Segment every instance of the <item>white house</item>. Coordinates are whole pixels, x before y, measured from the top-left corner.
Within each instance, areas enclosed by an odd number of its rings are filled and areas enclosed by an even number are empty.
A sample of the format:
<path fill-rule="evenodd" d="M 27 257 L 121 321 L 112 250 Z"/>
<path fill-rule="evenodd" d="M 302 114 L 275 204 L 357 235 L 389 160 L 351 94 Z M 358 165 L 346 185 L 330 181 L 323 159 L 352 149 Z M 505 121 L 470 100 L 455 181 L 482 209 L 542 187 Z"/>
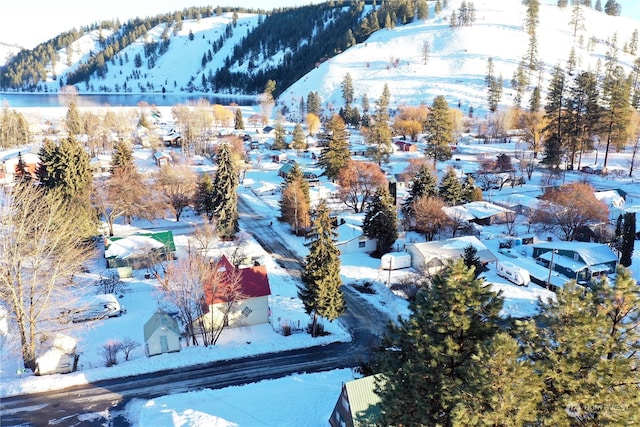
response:
<path fill-rule="evenodd" d="M 461 237 L 437 241 L 407 244 L 405 250 L 411 254 L 411 266 L 419 270 L 423 270 L 430 274 L 436 274 L 446 266 L 449 261 L 453 261 L 460 258 L 464 253 L 465 248 L 471 245 L 477 249 L 477 255 L 483 264 L 493 263 L 497 263 L 497 258 L 480 240 L 473 236 L 464 236 Z"/>
<path fill-rule="evenodd" d="M 144 337 L 144 349 L 147 357 L 160 354 L 172 352 L 178 352 L 181 350 L 180 335 L 180 329 L 176 320 L 161 310 L 157 310 L 144 325 L 143 329 Z"/>
<path fill-rule="evenodd" d="M 355 253 L 368 253 L 376 250 L 377 240 L 375 239 L 371 239 L 364 235 L 361 226 L 344 222 L 336 228 L 338 235 L 336 246 L 342 254 Z"/>

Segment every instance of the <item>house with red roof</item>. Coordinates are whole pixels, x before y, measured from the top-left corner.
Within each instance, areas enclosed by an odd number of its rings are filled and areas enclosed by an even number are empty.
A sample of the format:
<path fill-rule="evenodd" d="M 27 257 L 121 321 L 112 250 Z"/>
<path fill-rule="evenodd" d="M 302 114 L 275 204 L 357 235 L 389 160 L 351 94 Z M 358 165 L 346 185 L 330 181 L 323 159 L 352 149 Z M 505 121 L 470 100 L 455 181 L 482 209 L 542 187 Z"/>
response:
<path fill-rule="evenodd" d="M 261 265 L 245 267 L 235 267 L 224 254 L 212 267 L 216 269 L 216 274 L 212 275 L 210 283 L 204 283 L 207 312 L 203 317 L 206 324 L 219 325 L 223 323 L 228 327 L 250 326 L 269 322 L 269 297 L 271 293 L 266 267 Z"/>

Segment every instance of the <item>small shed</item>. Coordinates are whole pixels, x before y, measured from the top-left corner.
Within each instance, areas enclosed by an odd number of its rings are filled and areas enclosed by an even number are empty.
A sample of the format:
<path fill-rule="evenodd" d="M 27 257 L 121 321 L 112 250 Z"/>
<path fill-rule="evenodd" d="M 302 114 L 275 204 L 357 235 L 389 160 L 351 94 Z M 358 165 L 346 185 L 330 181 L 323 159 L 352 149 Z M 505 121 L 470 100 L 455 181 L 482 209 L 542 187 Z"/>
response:
<path fill-rule="evenodd" d="M 158 151 L 154 153 L 154 158 L 157 166 L 160 167 L 170 164 L 172 162 L 172 158 L 169 154 L 162 151 Z"/>
<path fill-rule="evenodd" d="M 145 353 L 147 357 L 164 353 L 177 352 L 181 351 L 180 334 L 180 329 L 176 320 L 162 310 L 158 310 L 144 325 L 143 330 L 145 347 Z"/>

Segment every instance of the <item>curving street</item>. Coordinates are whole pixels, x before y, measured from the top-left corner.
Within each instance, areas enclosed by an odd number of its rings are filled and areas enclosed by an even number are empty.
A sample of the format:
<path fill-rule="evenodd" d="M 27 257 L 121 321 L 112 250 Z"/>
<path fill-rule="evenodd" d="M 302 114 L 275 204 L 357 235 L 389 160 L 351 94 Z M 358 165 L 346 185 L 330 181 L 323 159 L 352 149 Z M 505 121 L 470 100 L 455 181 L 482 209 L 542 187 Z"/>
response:
<path fill-rule="evenodd" d="M 387 315 L 371 306 L 357 295 L 357 291 L 343 286 L 347 310 L 339 320 L 354 338 L 351 342 L 333 344 L 192 366 L 187 368 L 103 381 L 56 391 L 5 398 L 0 403 L 0 426 L 31 426 L 50 425 L 81 426 L 127 425 L 126 407 L 133 399 L 152 399 L 160 396 L 208 388 L 214 389 L 283 377 L 294 373 L 313 372 L 358 366 L 363 358 L 367 358 L 389 319 Z M 283 244 L 276 227 L 270 227 L 268 219 L 254 212 L 249 204 L 240 198 L 238 206 L 245 229 L 249 229 L 261 245 L 274 256 L 277 262 L 292 274 L 299 277 L 300 271 L 300 258 Z"/>

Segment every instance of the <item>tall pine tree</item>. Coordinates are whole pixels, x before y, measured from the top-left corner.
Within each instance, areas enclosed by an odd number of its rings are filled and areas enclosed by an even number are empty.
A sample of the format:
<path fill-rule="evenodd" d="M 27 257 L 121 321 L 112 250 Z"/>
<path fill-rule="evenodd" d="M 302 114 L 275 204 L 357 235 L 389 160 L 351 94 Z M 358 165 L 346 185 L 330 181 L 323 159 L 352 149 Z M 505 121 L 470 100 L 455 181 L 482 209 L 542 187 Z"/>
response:
<path fill-rule="evenodd" d="M 97 219 L 90 200 L 91 188 L 91 172 L 89 166 L 89 156 L 80 143 L 76 141 L 74 137 L 70 136 L 56 143 L 46 139 L 39 152 L 40 162 L 36 172 L 37 177 L 41 185 L 47 192 L 54 193 L 62 197 L 69 213 L 76 217 L 77 233 L 88 239 L 96 235 L 97 231 Z"/>
<path fill-rule="evenodd" d="M 336 234 L 332 227 L 332 222 L 329 209 L 324 199 L 317 207 L 312 227 L 315 236 L 309 245 L 309 253 L 305 259 L 305 266 L 301 276 L 302 284 L 298 290 L 298 294 L 304 305 L 306 313 L 312 315 L 312 321 L 308 331 L 314 338 L 322 332 L 319 327 L 319 316 L 332 321 L 341 316 L 345 309 L 344 297 L 340 288 L 342 284 L 340 273 L 341 262 L 340 257 L 340 252 L 335 245 Z"/>
<path fill-rule="evenodd" d="M 377 385 L 376 393 L 380 395 L 381 416 L 377 425 L 452 425 L 452 409 L 464 398 L 461 392 L 473 377 L 467 365 L 478 354 L 480 345 L 489 342 L 498 330 L 499 314 L 502 307 L 502 298 L 490 290 L 490 286 L 482 280 L 474 278 L 473 272 L 458 260 L 432 279 L 431 285 L 420 290 L 415 300 L 410 303 L 411 314 L 408 319 L 400 319 L 398 324 L 391 324 L 382 344 L 376 363 L 383 379 Z"/>
<path fill-rule="evenodd" d="M 371 201 L 368 205 L 363 222 L 363 231 L 364 235 L 377 240 L 376 249 L 376 254 L 380 256 L 390 251 L 398 236 L 398 229 L 397 211 L 392 197 L 386 187 L 378 187 Z"/>
<path fill-rule="evenodd" d="M 454 168 L 449 168 L 441 180 L 439 187 L 439 195 L 445 202 L 451 206 L 454 206 L 462 202 L 464 198 L 462 186 Z"/>
<path fill-rule="evenodd" d="M 215 212 L 215 206 L 214 201 L 216 192 L 214 188 L 213 182 L 208 174 L 204 174 L 197 184 L 195 193 L 194 194 L 193 203 L 194 209 L 198 215 L 203 215 L 210 224 L 213 221 Z"/>
<path fill-rule="evenodd" d="M 403 214 L 407 217 L 413 217 L 412 206 L 414 201 L 419 199 L 422 195 L 434 196 L 438 195 L 437 184 L 436 179 L 430 169 L 426 164 L 421 165 L 413 178 L 408 194 L 408 195 L 403 204 Z"/>
<path fill-rule="evenodd" d="M 333 115 L 325 127 L 328 134 L 328 141 L 326 147 L 323 148 L 318 159 L 318 165 L 324 169 L 324 175 L 332 181 L 336 179 L 339 173 L 349 162 L 351 158 L 345 123 L 339 115 Z"/>
<path fill-rule="evenodd" d="M 238 221 L 237 196 L 237 189 L 239 182 L 238 173 L 232 159 L 230 146 L 224 143 L 220 148 L 216 160 L 217 168 L 215 178 L 213 183 L 214 191 L 213 197 L 214 213 L 216 219 L 218 235 L 223 239 L 231 240 L 239 230 Z"/>
<path fill-rule="evenodd" d="M 445 96 L 439 95 L 434 99 L 431 111 L 428 117 L 425 131 L 427 134 L 427 143 L 426 156 L 432 158 L 435 167 L 437 161 L 443 161 L 448 160 L 452 157 L 451 150 L 451 144 L 454 143 L 454 124 Z"/>

